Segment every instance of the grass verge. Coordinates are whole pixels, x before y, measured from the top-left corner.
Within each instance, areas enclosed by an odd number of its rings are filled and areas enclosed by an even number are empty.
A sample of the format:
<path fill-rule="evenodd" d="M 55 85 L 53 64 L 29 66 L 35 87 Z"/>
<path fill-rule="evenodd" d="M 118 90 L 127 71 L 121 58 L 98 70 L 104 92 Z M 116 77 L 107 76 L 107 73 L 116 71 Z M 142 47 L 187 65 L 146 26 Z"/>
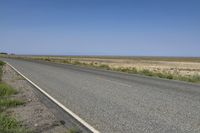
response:
<path fill-rule="evenodd" d="M 0 62 L 0 83 L 2 79 L 1 79 L 3 72 L 2 70 L 3 66 L 4 64 L 5 66 L 5 63 L 1 61 Z"/>
<path fill-rule="evenodd" d="M 17 93 L 17 91 L 10 86 L 4 83 L 0 83 L 0 94 L 1 98 L 3 96 L 9 96 Z"/>
<path fill-rule="evenodd" d="M 8 107 L 12 107 L 20 105 L 23 105 L 25 103 L 23 101 L 14 99 L 6 98 L 0 98 L 0 107 L 5 107 L 3 108 Z"/>
<path fill-rule="evenodd" d="M 13 88 L 5 83 L 2 83 L 2 81 L 0 81 L 0 133 L 25 133 L 29 132 L 29 131 L 22 127 L 21 123 L 19 122 L 14 118 L 8 115 L 5 111 L 6 109 L 20 105 L 24 104 L 25 102 L 10 97 L 13 95 L 17 93 L 17 91 Z M 5 63 L 1 61 L 0 62 L 0 80 L 2 75 L 2 70 L 3 66 Z"/>
<path fill-rule="evenodd" d="M 4 113 L 0 113 L 0 132 L 5 133 L 28 133 L 28 132 L 24 127 L 23 129 L 21 123 L 16 120 L 16 119 L 11 117 Z"/>

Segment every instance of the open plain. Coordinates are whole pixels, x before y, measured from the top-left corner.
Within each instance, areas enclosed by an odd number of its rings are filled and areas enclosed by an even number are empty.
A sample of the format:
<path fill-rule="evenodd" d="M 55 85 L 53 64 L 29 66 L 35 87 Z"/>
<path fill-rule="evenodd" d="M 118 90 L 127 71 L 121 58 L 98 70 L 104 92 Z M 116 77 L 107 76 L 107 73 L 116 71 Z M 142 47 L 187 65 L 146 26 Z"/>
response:
<path fill-rule="evenodd" d="M 200 81 L 200 58 L 196 57 L 134 57 L 112 56 L 59 56 L 14 56 L 10 55 L 12 56 L 5 56 L 7 57 L 32 60 L 39 60 L 58 63 L 70 64 L 89 67 L 98 68 L 117 71 L 130 73 L 156 77 L 163 78 L 178 80 L 186 81 L 191 82 L 195 82 L 199 83 Z"/>
<path fill-rule="evenodd" d="M 200 110 L 200 86 L 197 84 L 161 79 L 130 74 L 119 73 L 105 70 L 82 67 L 72 65 L 62 64 L 40 61 L 28 61 L 16 59 L 2 59 L 8 62 L 43 89 L 60 102 L 101 132 L 105 133 L 116 132 L 114 133 L 121 132 L 128 133 L 133 132 L 138 133 L 142 132 L 147 133 L 157 133 L 188 132 L 199 132 L 200 130 L 199 118 Z"/>

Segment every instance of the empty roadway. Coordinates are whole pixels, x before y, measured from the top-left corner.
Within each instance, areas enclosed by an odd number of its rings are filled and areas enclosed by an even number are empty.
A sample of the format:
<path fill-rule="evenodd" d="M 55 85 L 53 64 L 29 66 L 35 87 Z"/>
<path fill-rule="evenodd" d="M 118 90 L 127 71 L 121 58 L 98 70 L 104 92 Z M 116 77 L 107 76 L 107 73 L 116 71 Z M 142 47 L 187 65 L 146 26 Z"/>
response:
<path fill-rule="evenodd" d="M 44 62 L 36 62 L 12 59 L 2 59 L 7 61 L 27 77 L 43 89 L 60 102 L 102 133 L 174 133 L 178 132 L 183 133 L 196 132 L 200 132 L 200 86 L 195 84 L 186 83 L 177 81 L 172 81 L 135 75 L 92 69 L 74 66 Z"/>

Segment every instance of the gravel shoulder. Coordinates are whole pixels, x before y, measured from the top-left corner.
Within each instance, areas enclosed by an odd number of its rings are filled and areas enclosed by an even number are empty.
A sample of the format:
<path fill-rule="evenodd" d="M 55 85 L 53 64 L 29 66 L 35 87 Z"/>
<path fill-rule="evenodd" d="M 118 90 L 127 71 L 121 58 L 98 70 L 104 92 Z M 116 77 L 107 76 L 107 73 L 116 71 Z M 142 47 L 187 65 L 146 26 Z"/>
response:
<path fill-rule="evenodd" d="M 3 75 L 2 80 L 11 86 L 15 88 L 18 92 L 14 97 L 18 99 L 21 99 L 27 103 L 24 105 L 9 109 L 7 112 L 18 120 L 22 122 L 23 126 L 24 126 L 34 132 L 43 133 L 63 133 L 67 132 L 67 130 L 60 120 L 58 120 L 55 116 L 40 100 L 36 95 L 34 91 L 35 88 L 33 87 L 9 66 L 5 65 L 3 69 Z"/>

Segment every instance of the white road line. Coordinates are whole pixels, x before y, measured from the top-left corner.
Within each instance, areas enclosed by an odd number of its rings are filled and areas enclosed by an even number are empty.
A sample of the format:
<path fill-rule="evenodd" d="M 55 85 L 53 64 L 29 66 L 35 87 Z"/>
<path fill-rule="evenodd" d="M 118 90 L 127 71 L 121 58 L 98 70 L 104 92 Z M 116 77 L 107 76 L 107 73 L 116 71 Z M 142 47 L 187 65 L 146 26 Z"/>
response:
<path fill-rule="evenodd" d="M 7 62 L 6 63 L 19 74 L 23 77 L 34 86 L 39 90 L 45 95 L 58 105 L 60 107 L 63 109 L 73 117 L 87 128 L 94 133 L 101 133 L 89 124 L 86 122 L 81 118 L 77 115 L 67 108 L 62 104 L 51 96 L 37 85 L 25 76 L 10 64 Z"/>

